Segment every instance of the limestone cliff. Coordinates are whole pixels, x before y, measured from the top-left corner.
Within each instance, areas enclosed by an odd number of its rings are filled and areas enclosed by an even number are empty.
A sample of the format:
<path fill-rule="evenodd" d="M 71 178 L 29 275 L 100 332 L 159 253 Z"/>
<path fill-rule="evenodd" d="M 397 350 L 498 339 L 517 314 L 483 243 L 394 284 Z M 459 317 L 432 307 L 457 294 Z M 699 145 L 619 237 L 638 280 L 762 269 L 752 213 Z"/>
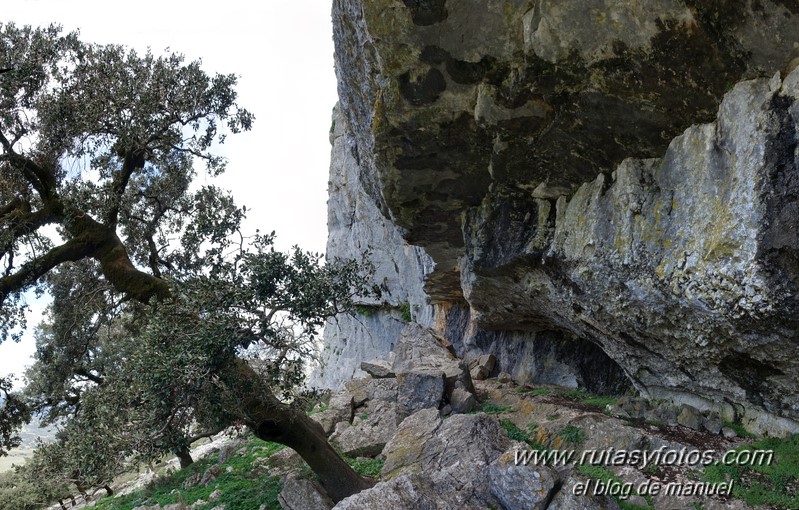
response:
<path fill-rule="evenodd" d="M 799 430 L 799 301 L 796 294 L 799 283 L 799 70 L 799 4 L 793 1 L 745 0 L 739 1 L 645 0 L 638 2 L 519 0 L 468 2 L 453 0 L 335 0 L 333 14 L 341 110 L 335 123 L 331 187 L 329 256 L 357 256 L 368 247 L 387 297 L 374 313 L 327 331 L 327 385 L 334 385 L 353 372 L 359 361 L 390 349 L 404 302 L 415 320 L 439 329 L 465 357 L 477 352 L 495 352 L 501 369 L 523 379 L 616 391 L 629 382 L 645 395 L 669 397 L 737 415 L 756 430 Z"/>

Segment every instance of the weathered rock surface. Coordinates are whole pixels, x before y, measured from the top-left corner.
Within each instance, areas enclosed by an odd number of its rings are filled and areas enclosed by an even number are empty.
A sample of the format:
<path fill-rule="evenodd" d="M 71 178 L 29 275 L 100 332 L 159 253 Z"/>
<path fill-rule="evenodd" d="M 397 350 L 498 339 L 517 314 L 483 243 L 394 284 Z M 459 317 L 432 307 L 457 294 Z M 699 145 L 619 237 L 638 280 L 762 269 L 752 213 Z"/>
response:
<path fill-rule="evenodd" d="M 505 452 L 492 462 L 488 470 L 490 489 L 491 494 L 501 502 L 503 508 L 541 510 L 548 508 L 550 502 L 559 488 L 559 476 L 555 471 L 543 466 L 534 466 L 515 463 L 517 446 Z"/>
<path fill-rule="evenodd" d="M 356 161 L 358 188 L 409 243 L 419 246 L 434 259 L 435 271 L 424 263 L 425 289 L 438 308 L 428 325 L 448 326 L 444 311 L 469 303 L 468 324 L 461 328 L 461 348 L 475 348 L 481 330 L 496 330 L 478 349 L 497 354 L 499 369 L 516 376 L 517 366 L 536 366 L 536 377 L 559 378 L 576 386 L 600 363 L 567 363 L 548 374 L 548 361 L 557 357 L 546 345 L 598 345 L 645 396 L 672 398 L 700 409 L 717 408 L 724 418 L 740 417 L 749 428 L 776 434 L 799 429 L 798 355 L 799 215 L 797 71 L 771 80 L 776 71 L 790 71 L 798 51 L 799 10 L 791 3 L 768 0 L 738 3 L 649 0 L 634 3 L 555 1 L 420 2 L 336 0 L 333 13 L 341 107 Z M 539 365 L 503 358 L 499 338 L 535 338 L 548 331 L 561 336 L 555 343 L 539 342 Z M 527 348 L 522 340 L 506 354 L 515 355 Z M 420 271 L 412 270 L 412 285 L 418 289 Z"/>
<path fill-rule="evenodd" d="M 358 413 L 351 425 L 347 426 L 345 421 L 343 426 L 337 427 L 335 433 L 330 436 L 330 442 L 348 456 L 353 457 L 374 457 L 380 454 L 386 445 L 392 438 L 397 429 L 398 424 L 401 420 L 397 411 L 398 405 L 394 403 L 378 401 L 358 409 Z"/>
<path fill-rule="evenodd" d="M 600 0 L 539 1 L 515 0 L 476 2 L 336 1 L 333 8 L 334 34 L 341 106 L 353 129 L 365 189 L 401 228 L 408 229 L 404 239 L 425 249 L 437 263 L 427 287 L 433 300 L 453 301 L 461 296 L 456 260 L 464 252 L 460 213 L 479 204 L 492 184 L 523 189 L 541 199 L 556 199 L 631 157 L 659 157 L 672 138 L 694 123 L 712 121 L 722 96 L 734 82 L 783 69 L 794 57 L 799 10 L 793 3 L 771 0 L 735 3 L 664 0 L 619 3 Z"/>
<path fill-rule="evenodd" d="M 330 510 L 334 505 L 332 501 L 318 484 L 309 480 L 298 478 L 289 478 L 283 482 L 283 489 L 278 496 L 278 500 L 281 506 L 285 510 Z"/>
<path fill-rule="evenodd" d="M 420 410 L 430 408 L 438 409 L 443 399 L 445 386 L 443 373 L 439 371 L 419 371 L 406 372 L 398 375 L 399 386 L 398 401 L 399 413 L 402 417 L 406 417 Z"/>
<path fill-rule="evenodd" d="M 692 127 L 674 141 L 662 160 L 627 160 L 609 177 L 602 176 L 579 188 L 571 200 L 561 197 L 553 209 L 549 202 L 510 193 L 503 198 L 486 198 L 467 221 L 469 255 L 462 268 L 465 292 L 483 322 L 507 325 L 513 317 L 536 318 L 548 325 L 573 331 L 577 336 L 594 340 L 623 367 L 639 389 L 651 397 L 701 395 L 689 404 L 706 409 L 727 399 L 767 413 L 751 411 L 748 425 L 761 430 L 799 430 L 794 423 L 767 415 L 799 418 L 799 390 L 793 382 L 798 374 L 797 299 L 799 236 L 793 211 L 799 211 L 797 167 L 797 75 L 796 71 L 783 82 L 777 78 L 739 83 L 723 102 L 716 123 Z M 500 258 L 482 234 L 508 228 L 522 229 L 524 218 L 509 224 L 496 206 L 523 199 L 532 220 L 527 225 L 529 243 L 513 255 L 506 251 Z M 513 296 L 510 307 L 497 308 L 499 296 Z"/>
<path fill-rule="evenodd" d="M 365 191 L 360 179 L 359 152 L 347 130 L 348 124 L 337 107 L 333 114 L 331 137 L 332 149 L 329 188 L 327 257 L 363 260 L 366 251 L 375 271 L 373 282 L 382 292 L 380 298 L 362 297 L 360 312 L 339 317 L 327 323 L 324 333 L 324 348 L 320 367 L 314 371 L 309 382 L 313 387 L 338 390 L 345 381 L 365 374 L 360 368 L 361 362 L 384 357 L 393 347 L 406 322 L 400 307 L 407 306 L 414 320 L 423 323 L 432 323 L 432 310 L 422 287 L 423 276 L 432 270 L 432 261 L 421 248 L 408 244 L 402 237 L 398 228 L 382 214 L 375 202 Z"/>
<path fill-rule="evenodd" d="M 334 506 L 335 510 L 357 510 L 370 509 L 393 510 L 422 509 L 455 510 L 482 510 L 486 508 L 498 507 L 498 502 L 490 495 L 482 469 L 484 465 L 468 465 L 459 463 L 428 474 L 409 473 L 379 484 L 372 488 L 345 499 Z"/>
<path fill-rule="evenodd" d="M 437 409 L 426 409 L 409 416 L 400 425 L 395 435 L 383 451 L 385 461 L 382 473 L 384 478 L 392 478 L 404 473 L 441 470 L 458 462 L 465 464 L 476 463 L 489 464 L 510 446 L 509 439 L 496 418 L 485 414 L 465 415 L 454 415 L 445 420 L 440 419 Z"/>
<path fill-rule="evenodd" d="M 361 362 L 360 367 L 361 369 L 370 375 L 375 378 L 389 378 L 397 376 L 393 371 L 389 362 L 377 359 L 379 360 L 373 360 Z"/>

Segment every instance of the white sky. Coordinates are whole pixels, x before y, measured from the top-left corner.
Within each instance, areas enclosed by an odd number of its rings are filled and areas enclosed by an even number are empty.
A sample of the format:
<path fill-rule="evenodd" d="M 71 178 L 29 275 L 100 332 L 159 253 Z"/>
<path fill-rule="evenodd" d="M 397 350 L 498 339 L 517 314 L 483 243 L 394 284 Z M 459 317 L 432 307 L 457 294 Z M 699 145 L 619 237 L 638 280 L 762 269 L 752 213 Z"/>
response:
<path fill-rule="evenodd" d="M 213 183 L 231 190 L 238 203 L 248 207 L 247 230 L 276 231 L 278 248 L 285 250 L 296 244 L 307 250 L 323 252 L 326 240 L 326 201 L 330 147 L 328 139 L 332 109 L 337 99 L 333 60 L 332 30 L 330 17 L 331 0 L 305 0 L 227 1 L 144 0 L 123 4 L 93 0 L 0 0 L 0 21 L 39 26 L 54 22 L 63 25 L 65 31 L 80 29 L 81 39 L 88 42 L 125 44 L 143 53 L 149 46 L 156 55 L 167 49 L 185 54 L 188 61 L 201 58 L 205 72 L 239 75 L 239 104 L 255 114 L 253 131 L 228 137 L 221 153 L 229 159 L 227 172 Z M 22 371 L 34 349 L 31 336 L 19 343 L 7 342 L 0 345 L 0 375 Z M 35 303 L 35 313 L 30 316 L 30 327 L 38 323 L 43 305 Z"/>

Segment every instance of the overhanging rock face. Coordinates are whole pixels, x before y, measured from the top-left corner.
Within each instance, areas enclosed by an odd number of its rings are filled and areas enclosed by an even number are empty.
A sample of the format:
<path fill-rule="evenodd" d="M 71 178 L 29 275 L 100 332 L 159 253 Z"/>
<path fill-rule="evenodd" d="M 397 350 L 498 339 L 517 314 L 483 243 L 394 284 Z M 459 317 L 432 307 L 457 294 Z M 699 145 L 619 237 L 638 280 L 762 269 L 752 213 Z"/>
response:
<path fill-rule="evenodd" d="M 795 418 L 799 415 L 799 298 L 799 156 L 796 126 L 799 121 L 799 68 L 785 80 L 757 80 L 740 83 L 724 98 L 717 123 L 694 126 L 673 141 L 662 159 L 625 160 L 610 177 L 602 175 L 579 188 L 571 198 L 561 197 L 554 203 L 515 191 L 501 190 L 487 195 L 480 206 L 468 210 L 465 222 L 466 253 L 461 268 L 465 294 L 483 328 L 514 329 L 525 323 L 529 327 L 564 329 L 596 342 L 623 367 L 639 388 L 656 397 L 680 393 L 700 395 L 708 399 L 752 404 L 773 414 Z"/>
<path fill-rule="evenodd" d="M 353 138 L 361 185 L 411 243 L 422 247 L 436 262 L 425 289 L 435 303 L 467 301 L 480 328 L 502 330 L 561 330 L 595 342 L 617 361 L 640 389 L 653 395 L 678 395 L 735 408 L 736 402 L 764 411 L 786 429 L 799 417 L 799 351 L 797 286 L 799 282 L 799 172 L 797 168 L 798 72 L 789 73 L 799 60 L 799 4 L 791 1 L 566 1 L 336 0 L 333 8 L 340 101 Z"/>
<path fill-rule="evenodd" d="M 799 4 L 794 1 L 707 1 L 647 0 L 631 2 L 592 0 L 490 0 L 479 2 L 448 0 L 334 0 L 333 15 L 340 100 L 355 135 L 366 188 L 400 227 L 407 229 L 407 241 L 424 247 L 438 265 L 427 286 L 432 299 L 446 301 L 459 296 L 457 259 L 463 252 L 460 214 L 467 208 L 479 204 L 492 184 L 523 189 L 540 198 L 556 198 L 603 173 L 609 173 L 626 157 L 660 157 L 672 139 L 693 123 L 712 121 L 722 96 L 738 81 L 782 70 L 798 53 Z"/>

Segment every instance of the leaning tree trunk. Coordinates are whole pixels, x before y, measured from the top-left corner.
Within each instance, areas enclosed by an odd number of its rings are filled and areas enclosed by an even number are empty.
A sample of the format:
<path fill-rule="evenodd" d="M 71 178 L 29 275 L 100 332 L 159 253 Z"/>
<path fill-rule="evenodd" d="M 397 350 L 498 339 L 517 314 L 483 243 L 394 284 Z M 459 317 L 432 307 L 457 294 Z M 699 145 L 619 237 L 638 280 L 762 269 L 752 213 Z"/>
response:
<path fill-rule="evenodd" d="M 273 395 L 257 374 L 244 360 L 236 358 L 224 372 L 223 378 L 228 394 L 237 401 L 238 413 L 256 436 L 262 440 L 276 442 L 292 448 L 302 457 L 319 479 L 323 487 L 334 502 L 338 502 L 349 496 L 371 487 L 373 483 L 356 472 L 345 462 L 329 443 L 322 427 L 300 410 L 282 402 Z"/>
<path fill-rule="evenodd" d="M 191 465 L 194 462 L 190 452 L 189 448 L 183 445 L 175 447 L 174 452 L 179 460 L 181 469 L 184 469 Z"/>

